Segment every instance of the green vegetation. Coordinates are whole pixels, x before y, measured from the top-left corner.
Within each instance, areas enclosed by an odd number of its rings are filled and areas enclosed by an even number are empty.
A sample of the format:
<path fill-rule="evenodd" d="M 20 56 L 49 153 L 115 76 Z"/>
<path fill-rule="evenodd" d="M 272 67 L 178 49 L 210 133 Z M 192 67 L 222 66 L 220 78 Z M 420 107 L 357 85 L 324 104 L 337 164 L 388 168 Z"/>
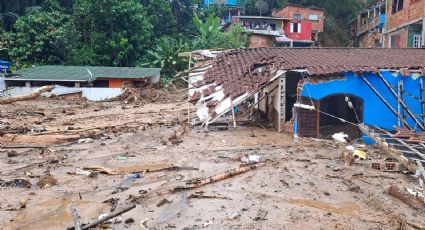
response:
<path fill-rule="evenodd" d="M 6 49 L 0 50 L 0 59 L 10 59 L 17 68 L 35 64 L 89 65 L 106 66 L 140 66 L 163 67 L 163 77 L 168 78 L 187 67 L 187 60 L 178 57 L 178 53 L 197 49 L 222 48 L 237 48 L 246 46 L 248 39 L 246 32 L 239 26 L 232 26 L 227 29 L 228 33 L 223 33 L 220 16 L 227 15 L 226 8 L 214 6 L 207 8 L 201 8 L 201 0 L 22 0 L 16 1 L 0 0 L 0 41 Z M 312 5 L 326 9 L 326 26 L 322 44 L 329 46 L 346 46 L 349 42 L 349 21 L 354 18 L 357 12 L 371 2 L 367 0 L 363 2 L 356 0 L 263 0 L 261 10 L 263 15 L 270 15 L 272 9 L 279 8 L 288 2 L 308 6 Z M 240 0 L 239 4 L 250 14 L 258 15 L 257 0 Z"/>

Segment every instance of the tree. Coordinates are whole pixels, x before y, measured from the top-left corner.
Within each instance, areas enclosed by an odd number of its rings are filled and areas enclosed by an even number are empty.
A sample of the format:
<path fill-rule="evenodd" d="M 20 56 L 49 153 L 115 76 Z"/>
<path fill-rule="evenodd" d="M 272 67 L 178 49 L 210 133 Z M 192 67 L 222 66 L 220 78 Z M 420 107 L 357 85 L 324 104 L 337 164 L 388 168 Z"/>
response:
<path fill-rule="evenodd" d="M 58 45 L 58 41 L 63 34 L 61 27 L 64 24 L 68 21 L 69 17 L 52 8 L 43 8 L 46 10 L 35 11 L 19 18 L 14 25 L 14 31 L 4 33 L 5 46 L 8 48 L 9 55 L 17 65 L 23 65 L 29 63 L 60 64 L 63 60 L 63 50 Z"/>
<path fill-rule="evenodd" d="M 193 18 L 193 22 L 196 27 L 196 33 L 194 37 L 193 44 L 193 49 L 200 49 L 223 48 L 240 48 L 243 42 L 243 38 L 242 34 L 244 30 L 239 26 L 240 30 L 238 27 L 232 27 L 233 33 L 225 33 L 221 31 L 221 20 L 213 14 L 210 14 L 204 22 L 200 20 L 196 14 Z"/>
<path fill-rule="evenodd" d="M 92 56 L 96 61 L 95 65 L 116 66 L 133 66 L 140 60 L 152 43 L 152 37 L 153 31 L 152 25 L 147 18 L 147 14 L 145 9 L 142 4 L 136 0 L 77 0 L 74 7 L 74 12 L 72 21 L 76 34 L 79 40 L 78 44 L 74 52 L 77 54 L 84 54 L 89 55 L 84 58 L 93 63 Z"/>
<path fill-rule="evenodd" d="M 172 13 L 171 6 L 168 0 L 141 0 L 142 4 L 144 5 L 147 10 L 147 14 L 150 21 L 154 29 L 153 30 L 154 36 L 157 38 L 161 37 L 165 35 L 169 36 L 173 36 L 176 34 L 177 30 L 176 26 L 177 24 L 176 20 Z"/>
<path fill-rule="evenodd" d="M 194 6 L 195 6 L 200 3 L 195 1 L 197 0 L 170 0 L 171 8 L 177 24 L 177 28 L 178 32 L 185 33 L 190 32 L 192 28 L 193 29 L 191 20 L 194 14 Z"/>
<path fill-rule="evenodd" d="M 189 48 L 182 35 L 179 35 L 177 38 L 163 37 L 159 39 L 157 44 L 153 50 L 148 51 L 148 63 L 143 65 L 145 66 L 148 65 L 154 67 L 158 67 L 162 68 L 162 77 L 167 80 L 172 78 L 177 72 L 184 70 L 187 65 L 187 60 L 184 59 L 178 56 L 178 54 L 189 50 Z"/>

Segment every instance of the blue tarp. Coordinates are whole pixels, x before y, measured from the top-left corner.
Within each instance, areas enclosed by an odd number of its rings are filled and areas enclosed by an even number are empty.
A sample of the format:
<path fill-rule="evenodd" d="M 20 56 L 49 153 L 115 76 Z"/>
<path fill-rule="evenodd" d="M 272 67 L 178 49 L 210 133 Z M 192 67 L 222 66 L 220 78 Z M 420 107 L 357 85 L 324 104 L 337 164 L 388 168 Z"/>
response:
<path fill-rule="evenodd" d="M 8 73 L 10 70 L 11 65 L 10 62 L 0 60 L 0 71 L 3 72 L 4 72 L 5 69 Z"/>
<path fill-rule="evenodd" d="M 220 1 L 221 5 L 232 6 L 236 6 L 238 5 L 236 0 L 227 0 L 225 1 Z M 214 0 L 204 0 L 204 6 L 214 5 L 215 4 L 219 4 Z"/>

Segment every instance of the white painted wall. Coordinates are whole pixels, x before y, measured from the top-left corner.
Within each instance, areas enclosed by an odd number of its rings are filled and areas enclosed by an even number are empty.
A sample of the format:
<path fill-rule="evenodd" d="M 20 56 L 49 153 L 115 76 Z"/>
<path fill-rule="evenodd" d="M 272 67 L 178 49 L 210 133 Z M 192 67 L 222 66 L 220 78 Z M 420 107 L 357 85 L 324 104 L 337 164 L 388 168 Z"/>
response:
<path fill-rule="evenodd" d="M 46 93 L 42 95 L 44 96 L 57 95 L 69 93 L 82 92 L 82 96 L 92 101 L 99 101 L 112 98 L 119 96 L 123 92 L 121 88 L 74 88 L 70 87 L 56 86 L 54 90 L 50 93 Z M 30 92 L 38 87 L 14 87 L 7 90 L 6 93 L 11 96 L 25 95 L 30 93 Z"/>
<path fill-rule="evenodd" d="M 6 89 L 6 86 L 4 78 L 3 79 L 0 75 L 0 91 L 2 91 Z"/>

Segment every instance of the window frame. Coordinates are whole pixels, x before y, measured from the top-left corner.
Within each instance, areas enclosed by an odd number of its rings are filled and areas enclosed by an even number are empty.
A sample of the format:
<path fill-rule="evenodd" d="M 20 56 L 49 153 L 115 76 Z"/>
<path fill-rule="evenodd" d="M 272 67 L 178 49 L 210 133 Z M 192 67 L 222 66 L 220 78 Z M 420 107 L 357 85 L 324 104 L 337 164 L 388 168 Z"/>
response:
<path fill-rule="evenodd" d="M 422 40 L 423 38 L 421 34 L 414 34 L 413 37 L 413 48 L 422 48 Z"/>

